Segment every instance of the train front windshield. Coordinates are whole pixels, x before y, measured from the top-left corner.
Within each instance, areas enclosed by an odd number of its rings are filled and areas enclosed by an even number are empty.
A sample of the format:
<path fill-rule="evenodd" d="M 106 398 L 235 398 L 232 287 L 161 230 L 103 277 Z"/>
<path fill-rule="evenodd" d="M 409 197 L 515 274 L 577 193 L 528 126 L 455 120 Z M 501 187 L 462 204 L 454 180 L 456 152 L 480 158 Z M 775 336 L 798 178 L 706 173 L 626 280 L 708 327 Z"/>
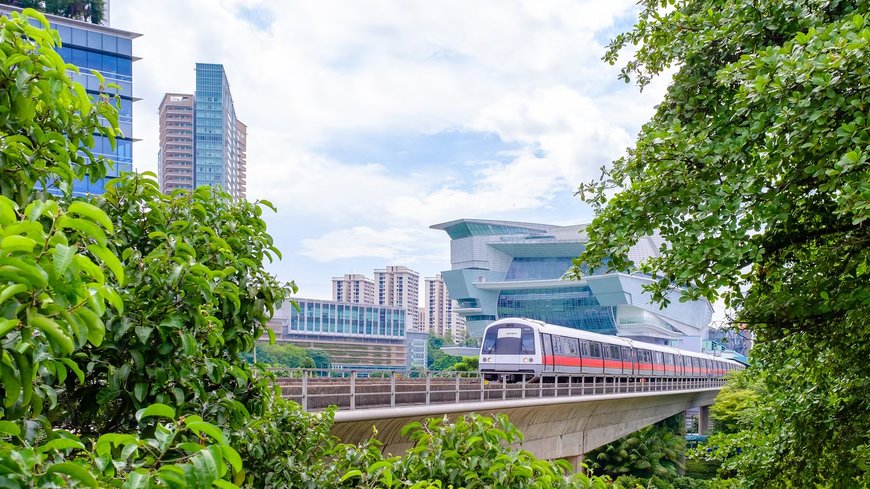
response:
<path fill-rule="evenodd" d="M 481 350 L 481 354 L 507 355 L 515 355 L 534 354 L 535 350 L 534 331 L 532 327 L 517 325 L 508 325 L 506 324 L 488 329 L 484 338 L 483 345 Z"/>

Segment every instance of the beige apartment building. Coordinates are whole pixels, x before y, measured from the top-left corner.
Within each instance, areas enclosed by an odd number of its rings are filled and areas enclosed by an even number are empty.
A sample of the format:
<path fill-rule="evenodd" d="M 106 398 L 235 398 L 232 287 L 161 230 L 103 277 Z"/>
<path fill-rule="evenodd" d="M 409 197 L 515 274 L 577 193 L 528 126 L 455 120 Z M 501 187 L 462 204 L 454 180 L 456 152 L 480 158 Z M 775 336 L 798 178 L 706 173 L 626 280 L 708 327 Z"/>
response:
<path fill-rule="evenodd" d="M 428 277 L 424 279 L 424 300 L 422 329 L 430 333 L 440 336 L 450 335 L 455 343 L 461 343 L 465 336 L 465 320 L 456 311 L 456 302 L 451 300 L 446 286 L 439 273 L 434 277 Z"/>
<path fill-rule="evenodd" d="M 160 190 L 165 193 L 170 193 L 176 189 L 193 190 L 194 183 L 194 96 L 190 94 L 167 93 L 160 104 L 159 109 L 159 139 L 158 174 Z"/>
<path fill-rule="evenodd" d="M 344 303 L 376 304 L 375 298 L 376 296 L 375 288 L 375 284 L 373 280 L 361 274 L 346 274 L 342 277 L 332 277 L 332 296 L 334 301 Z"/>

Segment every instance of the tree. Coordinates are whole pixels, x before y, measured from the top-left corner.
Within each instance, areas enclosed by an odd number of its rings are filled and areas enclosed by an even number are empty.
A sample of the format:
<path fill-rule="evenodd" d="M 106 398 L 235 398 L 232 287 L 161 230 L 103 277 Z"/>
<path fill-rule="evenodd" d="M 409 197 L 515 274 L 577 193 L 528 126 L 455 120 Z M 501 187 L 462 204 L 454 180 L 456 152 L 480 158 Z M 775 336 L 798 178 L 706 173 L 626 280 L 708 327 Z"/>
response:
<path fill-rule="evenodd" d="M 870 136 L 866 121 L 870 97 L 870 29 L 864 24 L 869 2 L 858 0 L 767 0 L 748 2 L 733 0 L 644 0 L 637 25 L 614 39 L 604 59 L 614 64 L 626 46 L 639 46 L 620 74 L 625 80 L 636 79 L 642 89 L 654 77 L 674 70 L 673 80 L 654 117 L 643 128 L 634 147 L 604 172 L 600 180 L 580 186 L 579 195 L 596 209 L 596 218 L 586 230 L 591 240 L 577 262 L 613 270 L 638 270 L 654 278 L 649 288 L 655 299 L 665 304 L 677 289 L 680 300 L 721 298 L 736 311 L 735 320 L 750 326 L 758 340 L 753 359 L 771 408 L 759 413 L 754 430 L 758 439 L 740 473 L 747 485 L 760 487 L 786 484 L 831 486 L 848 481 L 867 481 L 870 409 L 865 401 L 870 369 L 870 227 Z M 660 255 L 635 265 L 626 257 L 629 247 L 641 236 L 658 232 L 667 242 Z"/>
<path fill-rule="evenodd" d="M 678 414 L 619 439 L 612 443 L 592 451 L 586 456 L 590 461 L 590 468 L 597 473 L 615 478 L 625 475 L 648 479 L 654 476 L 667 480 L 674 480 L 684 468 L 684 455 L 686 447 L 684 425 L 686 420 L 682 414 Z"/>
<path fill-rule="evenodd" d="M 5 3 L 21 8 L 33 8 L 47 13 L 98 24 L 102 23 L 105 13 L 105 0 L 10 0 Z"/>

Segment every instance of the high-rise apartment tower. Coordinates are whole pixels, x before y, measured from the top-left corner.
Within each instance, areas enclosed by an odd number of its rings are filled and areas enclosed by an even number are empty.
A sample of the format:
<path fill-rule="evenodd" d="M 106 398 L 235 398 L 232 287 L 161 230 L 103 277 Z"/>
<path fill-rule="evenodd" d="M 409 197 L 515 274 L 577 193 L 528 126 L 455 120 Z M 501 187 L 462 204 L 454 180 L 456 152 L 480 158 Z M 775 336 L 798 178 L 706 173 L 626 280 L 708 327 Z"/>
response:
<path fill-rule="evenodd" d="M 376 304 L 375 299 L 375 285 L 372 279 L 360 274 L 347 274 L 342 277 L 332 277 L 333 301 L 345 303 Z"/>
<path fill-rule="evenodd" d="M 456 307 L 455 302 L 451 300 L 446 286 L 439 273 L 434 277 L 428 277 L 424 279 L 424 302 L 425 318 L 421 324 L 422 329 L 438 336 L 450 335 L 455 343 L 459 343 L 464 339 L 465 331 L 465 320 L 455 311 Z"/>
<path fill-rule="evenodd" d="M 158 176 L 161 190 L 167 193 L 179 188 L 189 190 L 194 189 L 194 149 L 193 122 L 194 98 L 192 94 L 182 94 L 166 93 L 159 107 L 159 139 L 160 145 L 158 159 Z"/>
<path fill-rule="evenodd" d="M 409 330 L 416 330 L 420 327 L 418 319 L 419 291 L 419 273 L 402 266 L 387 266 L 386 269 L 376 270 L 374 272 L 378 304 L 404 308 L 407 312 L 407 324 Z"/>

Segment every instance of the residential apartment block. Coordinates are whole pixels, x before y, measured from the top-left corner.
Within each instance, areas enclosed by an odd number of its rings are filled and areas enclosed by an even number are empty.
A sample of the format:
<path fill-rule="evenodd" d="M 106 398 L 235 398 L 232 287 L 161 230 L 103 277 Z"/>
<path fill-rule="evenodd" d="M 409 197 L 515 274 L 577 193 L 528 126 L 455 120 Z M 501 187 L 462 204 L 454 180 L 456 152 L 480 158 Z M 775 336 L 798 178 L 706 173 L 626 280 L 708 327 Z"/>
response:
<path fill-rule="evenodd" d="M 439 273 L 434 277 L 424 278 L 424 315 L 421 321 L 422 329 L 438 336 L 451 336 L 455 344 L 464 341 L 465 331 L 465 320 L 456 311 L 457 306 L 455 301 L 451 300 L 446 286 Z"/>
<path fill-rule="evenodd" d="M 377 304 L 402 308 L 406 310 L 408 330 L 419 330 L 420 326 L 418 318 L 419 296 L 419 273 L 402 266 L 387 266 L 386 269 L 374 270 L 375 282 L 377 289 Z"/>
<path fill-rule="evenodd" d="M 346 274 L 342 277 L 332 277 L 332 296 L 334 301 L 345 303 L 376 304 L 376 299 L 375 284 L 373 280 L 361 274 Z"/>

